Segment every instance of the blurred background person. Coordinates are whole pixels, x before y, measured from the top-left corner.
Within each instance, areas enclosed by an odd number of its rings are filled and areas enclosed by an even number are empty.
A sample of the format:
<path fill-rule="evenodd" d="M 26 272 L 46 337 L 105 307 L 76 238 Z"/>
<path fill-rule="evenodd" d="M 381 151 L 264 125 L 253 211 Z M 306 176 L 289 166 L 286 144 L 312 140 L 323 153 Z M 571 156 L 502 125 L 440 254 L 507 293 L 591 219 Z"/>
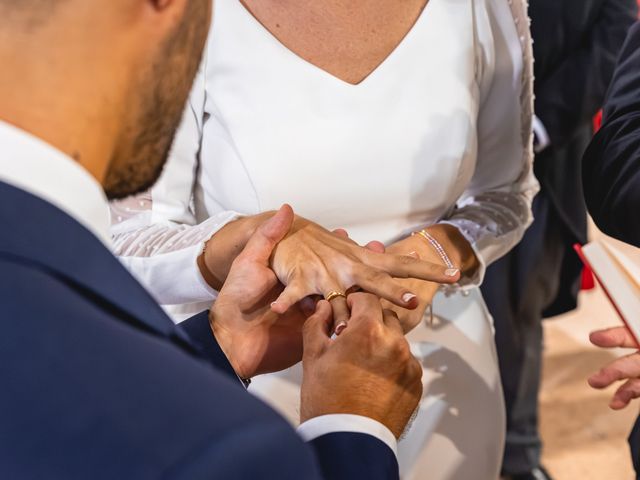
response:
<path fill-rule="evenodd" d="M 291 240 L 278 246 L 273 262 L 286 291 L 273 293 L 274 310 L 279 313 L 309 294 L 342 293 L 355 284 L 388 300 L 379 287 L 389 282 L 386 276 L 361 285 L 349 258 L 363 254 L 355 244 L 338 240 L 326 231 L 344 227 L 356 243 L 383 241 L 388 254 L 406 255 L 413 252 L 423 260 L 460 267 L 460 287 L 439 292 L 440 282 L 416 278 L 416 269 L 400 284 L 418 296 L 419 304 L 414 310 L 394 306 L 413 343 L 413 351 L 427 371 L 424 378 L 427 391 L 413 427 L 399 447 L 401 466 L 406 478 L 455 479 L 498 477 L 504 438 L 504 415 L 492 324 L 478 288 L 486 266 L 512 249 L 531 221 L 530 204 L 538 187 L 531 167 L 532 56 L 525 4 L 522 0 L 476 0 L 456 2 L 433 0 L 315 0 L 293 1 L 222 0 L 216 4 L 212 38 L 171 158 L 159 183 L 147 195 L 114 206 L 114 237 L 117 254 L 163 304 L 211 303 L 226 275 L 222 259 L 231 259 L 261 213 L 290 202 L 298 214 Z M 301 371 L 257 379 L 251 387 L 296 422 Z M 315 264 L 322 275 L 304 275 Z M 432 299 L 435 322 L 427 311 Z"/>
<path fill-rule="evenodd" d="M 541 191 L 533 202 L 534 222 L 518 246 L 488 269 L 482 291 L 496 325 L 496 339 L 507 414 L 507 435 L 502 472 L 507 478 L 541 480 L 551 478 L 540 464 L 542 444 L 538 431 L 538 395 L 541 378 L 542 348 L 542 319 L 570 311 L 576 307 L 582 268 L 581 262 L 572 249 L 574 242 L 585 243 L 587 239 L 587 216 L 581 187 L 581 158 L 593 134 L 592 119 L 601 106 L 614 69 L 616 59 L 629 27 L 637 17 L 637 0 L 531 0 L 529 7 L 535 59 L 535 173 L 541 184 Z"/>
<path fill-rule="evenodd" d="M 605 104 L 602 128 L 597 133 L 584 156 L 583 171 L 584 192 L 589 212 L 597 225 L 604 233 L 640 248 L 640 25 L 635 25 L 630 32 L 621 54 Z M 591 337 L 593 343 L 604 348 L 634 348 L 636 352 L 615 361 L 590 378 L 588 383 L 597 388 L 603 388 L 620 381 L 624 382 L 613 397 L 610 406 L 615 409 L 624 408 L 632 399 L 640 397 L 640 356 L 637 352 L 637 344 L 624 327 L 594 333 Z M 637 478 L 640 478 L 640 420 L 638 420 L 629 438 L 632 456 Z"/>

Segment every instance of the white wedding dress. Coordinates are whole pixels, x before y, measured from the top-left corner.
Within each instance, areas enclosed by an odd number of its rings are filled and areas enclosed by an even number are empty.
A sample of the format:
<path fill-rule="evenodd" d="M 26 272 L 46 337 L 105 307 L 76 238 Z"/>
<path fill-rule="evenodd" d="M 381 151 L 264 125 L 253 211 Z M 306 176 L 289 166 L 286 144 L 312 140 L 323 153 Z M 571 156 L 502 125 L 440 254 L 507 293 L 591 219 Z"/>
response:
<path fill-rule="evenodd" d="M 113 234 L 117 254 L 162 303 L 185 312 L 207 308 L 216 295 L 199 276 L 195 261 L 208 237 L 239 215 L 255 214 L 290 202 L 296 212 L 330 229 L 344 227 L 358 243 L 376 239 L 387 243 L 425 225 L 443 221 L 457 226 L 472 244 L 484 268 L 473 278 L 465 278 L 460 288 L 439 293 L 434 300 L 435 325 L 423 323 L 410 336 L 414 353 L 424 365 L 424 398 L 412 428 L 398 446 L 403 478 L 428 479 L 495 480 L 499 473 L 505 430 L 504 411 L 491 320 L 478 289 L 485 266 L 516 245 L 531 220 L 530 205 L 537 188 L 531 166 L 532 67 L 526 8 L 522 0 L 431 0 L 407 36 L 383 63 L 359 85 L 348 84 L 296 56 L 267 31 L 237 0 L 216 0 L 212 35 L 166 170 L 157 185 L 146 195 L 113 205 Z M 251 389 L 296 423 L 298 413 L 300 368 L 255 379 Z"/>

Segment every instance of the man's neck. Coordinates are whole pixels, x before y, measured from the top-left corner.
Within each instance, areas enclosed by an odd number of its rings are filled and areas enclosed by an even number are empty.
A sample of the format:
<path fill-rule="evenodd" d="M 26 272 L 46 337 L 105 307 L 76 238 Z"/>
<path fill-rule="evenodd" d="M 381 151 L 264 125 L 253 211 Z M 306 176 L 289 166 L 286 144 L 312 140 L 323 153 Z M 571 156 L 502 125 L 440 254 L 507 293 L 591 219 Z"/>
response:
<path fill-rule="evenodd" d="M 56 114 L 55 109 L 48 108 L 46 104 L 36 105 L 34 101 L 26 99 L 21 101 L 14 97 L 8 101 L 0 95 L 0 119 L 36 136 L 72 158 L 87 170 L 97 181 L 102 182 L 110 156 L 111 146 L 104 140 L 105 136 L 100 134 L 101 124 L 97 119 L 93 121 L 83 116 L 71 118 L 67 115 Z"/>
<path fill-rule="evenodd" d="M 35 38 L 17 41 L 7 37 L 5 42 L 0 42 L 0 64 L 2 68 L 0 75 L 0 119 L 40 138 L 72 158 L 85 168 L 98 182 L 102 183 L 120 133 L 117 108 L 123 103 L 117 97 L 118 89 L 115 74 L 110 74 L 105 61 L 94 58 L 73 38 L 60 40 L 58 35 L 39 31 Z"/>

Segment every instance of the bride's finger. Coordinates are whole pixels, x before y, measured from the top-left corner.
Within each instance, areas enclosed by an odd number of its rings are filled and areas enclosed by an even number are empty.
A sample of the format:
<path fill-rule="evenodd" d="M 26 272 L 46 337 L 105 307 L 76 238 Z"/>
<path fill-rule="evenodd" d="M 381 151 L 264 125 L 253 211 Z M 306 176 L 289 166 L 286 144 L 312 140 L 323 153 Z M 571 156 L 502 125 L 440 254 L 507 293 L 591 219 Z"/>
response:
<path fill-rule="evenodd" d="M 333 331 L 338 336 L 347 325 L 350 317 L 350 311 L 347 304 L 347 299 L 345 294 L 343 294 L 339 287 L 335 287 L 325 293 L 325 298 L 329 299 L 332 308 L 334 321 L 333 324 Z"/>
<path fill-rule="evenodd" d="M 371 241 L 365 245 L 365 248 L 371 251 L 378 253 L 385 253 L 386 249 L 384 244 L 382 242 L 376 241 Z"/>
<path fill-rule="evenodd" d="M 365 250 L 364 257 L 364 263 L 372 267 L 382 270 L 392 276 L 398 278 L 411 278 L 445 284 L 452 284 L 457 282 L 460 277 L 460 270 L 457 268 L 452 268 L 422 260 L 410 255 L 401 255 L 379 254 Z"/>
<path fill-rule="evenodd" d="M 398 282 L 387 273 L 361 264 L 355 264 L 352 269 L 353 283 L 357 285 L 365 291 L 387 300 L 395 305 L 408 309 L 416 309 L 419 303 L 416 295 Z"/>
<path fill-rule="evenodd" d="M 288 285 L 276 300 L 271 305 L 271 310 L 276 313 L 283 314 L 289 310 L 294 305 L 306 297 L 316 292 L 310 292 L 296 281 L 294 281 Z"/>

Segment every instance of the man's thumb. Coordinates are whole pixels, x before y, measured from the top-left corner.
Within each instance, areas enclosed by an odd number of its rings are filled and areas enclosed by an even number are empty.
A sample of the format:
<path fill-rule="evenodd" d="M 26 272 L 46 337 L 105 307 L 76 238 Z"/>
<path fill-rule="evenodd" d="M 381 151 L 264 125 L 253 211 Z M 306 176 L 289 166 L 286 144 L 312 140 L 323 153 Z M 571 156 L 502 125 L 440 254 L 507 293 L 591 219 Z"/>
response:
<path fill-rule="evenodd" d="M 242 253 L 242 257 L 249 257 L 253 260 L 264 264 L 268 263 L 269 258 L 277 244 L 289 233 L 294 219 L 294 213 L 290 205 L 284 204 L 276 214 L 262 224 L 258 228 L 251 237 Z"/>

